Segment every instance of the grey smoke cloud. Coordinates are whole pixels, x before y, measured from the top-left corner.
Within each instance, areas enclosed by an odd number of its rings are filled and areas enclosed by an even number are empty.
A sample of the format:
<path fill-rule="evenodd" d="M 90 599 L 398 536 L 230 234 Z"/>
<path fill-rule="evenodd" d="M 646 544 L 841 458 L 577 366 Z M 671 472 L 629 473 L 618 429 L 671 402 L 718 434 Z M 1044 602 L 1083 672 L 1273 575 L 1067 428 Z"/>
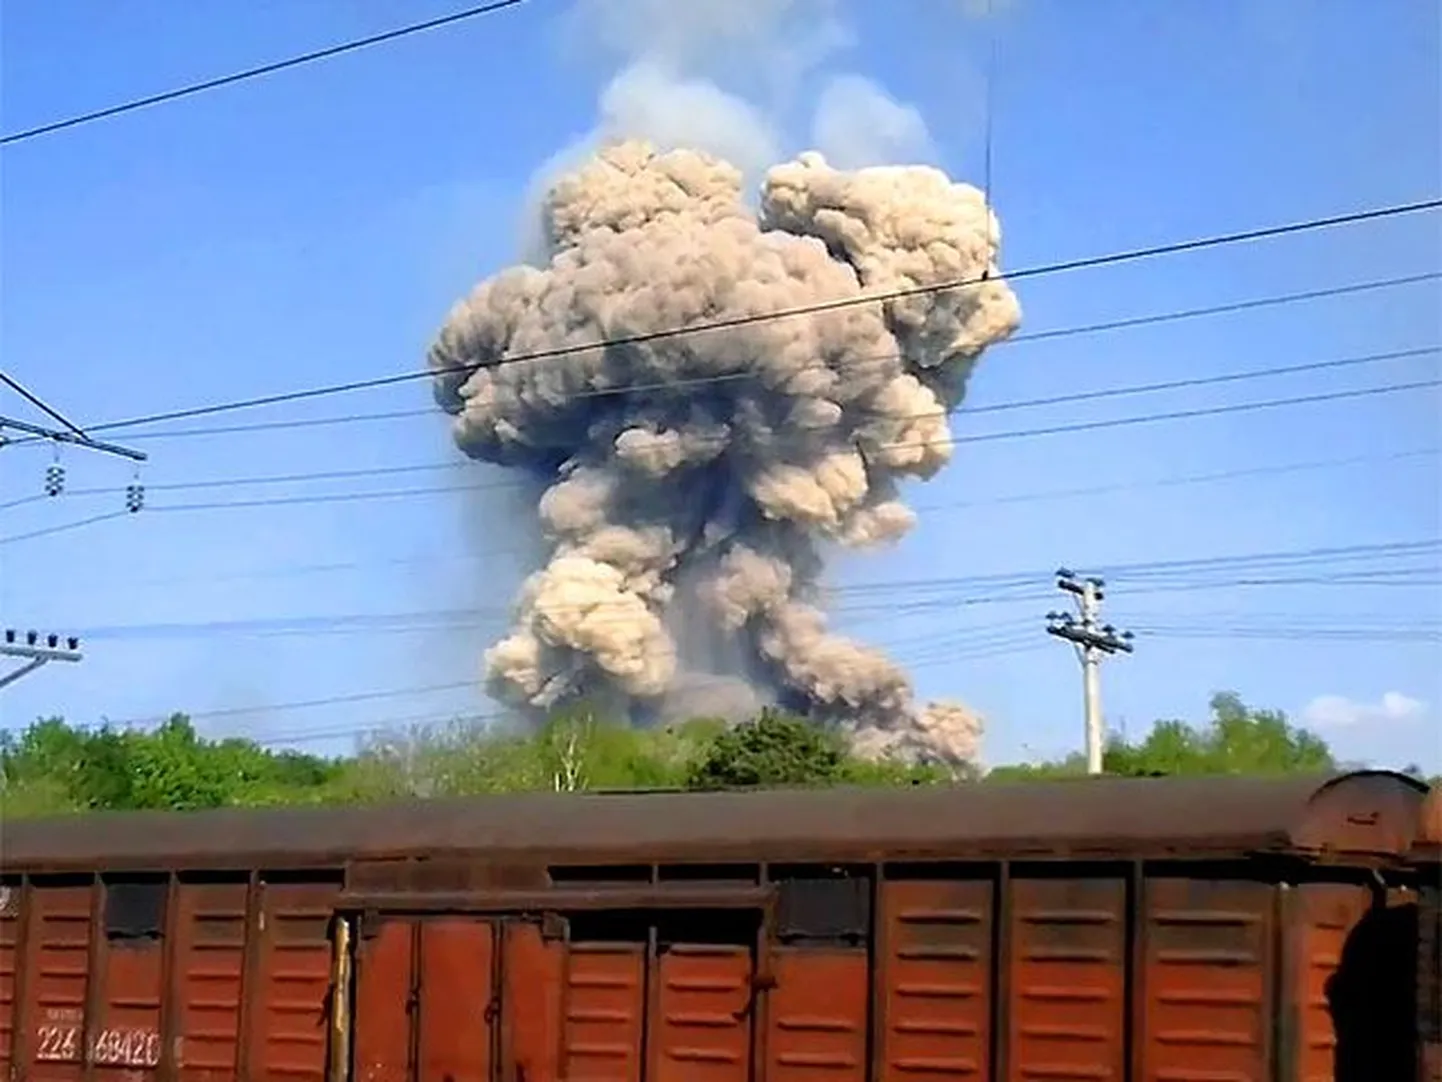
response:
<path fill-rule="evenodd" d="M 541 208 L 543 259 L 485 280 L 452 310 L 429 354 L 439 402 L 453 415 L 454 440 L 470 457 L 519 469 L 547 486 L 538 511 L 548 562 L 522 586 L 511 632 L 485 655 L 488 688 L 499 699 L 538 714 L 583 697 L 646 723 L 696 699 L 696 689 L 717 677 L 736 701 L 777 702 L 846 729 L 863 750 L 970 762 L 977 753 L 981 720 L 957 704 L 918 705 L 906 674 L 883 653 L 830 631 L 819 593 L 824 545 L 870 546 L 899 538 L 914 520 L 898 495 L 900 481 L 934 475 L 951 457 L 947 413 L 962 402 L 969 376 L 984 350 L 1019 326 L 1020 307 L 998 271 L 1000 229 L 981 192 L 926 166 L 839 170 L 812 152 L 766 171 L 756 209 L 745 205 L 742 170 L 715 155 L 629 140 L 609 143 L 555 181 Z M 627 345 L 594 346 L 598 342 L 961 279 L 977 285 Z M 557 348 L 575 351 L 543 362 L 507 359 Z"/>

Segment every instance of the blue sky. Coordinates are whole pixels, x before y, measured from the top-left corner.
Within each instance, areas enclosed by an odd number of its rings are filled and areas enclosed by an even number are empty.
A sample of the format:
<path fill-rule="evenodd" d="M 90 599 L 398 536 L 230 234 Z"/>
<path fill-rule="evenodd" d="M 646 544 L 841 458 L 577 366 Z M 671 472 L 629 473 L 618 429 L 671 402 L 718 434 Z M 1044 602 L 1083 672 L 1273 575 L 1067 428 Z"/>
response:
<path fill-rule="evenodd" d="M 600 94 L 652 25 L 645 0 L 619 5 L 640 20 L 578 23 L 565 0 L 529 0 L 519 10 L 6 148 L 0 154 L 0 355 L 7 370 L 83 424 L 414 369 L 453 300 L 517 256 L 525 199 L 538 169 L 594 128 Z M 22 536 L 120 509 L 121 491 L 8 505 L 0 518 L 0 623 L 85 633 L 84 664 L 50 667 L 4 691 L 0 721 L 14 727 L 51 712 L 89 723 L 192 711 L 206 730 L 341 751 L 348 731 L 403 719 L 483 710 L 479 660 L 527 563 L 524 506 L 497 472 L 459 460 L 422 383 L 114 435 L 148 451 L 146 511 L 24 540 Z M 1435 196 L 1442 184 L 1439 12 L 1421 0 L 1005 0 L 990 22 L 965 16 L 963 0 L 851 0 L 822 23 L 798 0 L 769 36 L 661 25 L 680 72 L 748 97 L 784 154 L 804 150 L 833 77 L 859 74 L 887 92 L 893 140 L 976 183 L 986 168 L 985 69 L 995 33 L 991 183 L 1009 269 Z M 1075 659 L 1041 632 L 1050 571 L 1437 538 L 1442 517 L 1438 392 L 1434 389 L 1071 434 L 963 443 L 948 471 L 909 493 L 922 521 L 897 550 L 847 557 L 835 567 L 839 623 L 911 660 L 923 696 L 960 696 L 988 716 L 990 761 L 1064 753 L 1080 743 L 1080 686 Z M 1140 631 L 1137 653 L 1105 668 L 1107 717 L 1135 733 L 1160 716 L 1200 719 L 1214 689 L 1315 719 L 1343 758 L 1442 768 L 1442 600 L 1435 551 L 1361 564 L 1318 561 L 1295 577 L 1326 578 L 1339 570 L 1421 567 L 1425 585 L 1208 585 L 1279 574 L 1208 569 L 1156 583 L 1115 575 L 1107 615 Z M 989 413 L 1013 400 L 1437 345 L 1442 318 L 1436 281 L 1222 316 L 1000 347 L 984 359 L 954 428 L 959 437 L 1437 378 L 1438 355 L 1115 400 Z M 7 6 L 2 34 L 5 132 L 394 26 L 401 6 L 379 0 L 58 2 Z M 1026 333 L 1432 271 L 1442 258 L 1442 216 L 1433 214 L 1019 283 Z M 11 446 L 0 457 L 0 504 L 36 494 L 51 451 Z M 124 489 L 131 467 L 95 454 L 62 452 L 71 489 Z M 332 481 L 169 490 L 198 481 L 410 466 L 435 469 Z M 903 586 L 879 595 L 866 584 L 966 578 L 1033 572 L 1017 601 L 960 581 L 938 595 Z M 199 436 L 186 430 L 379 412 L 406 414 L 389 420 Z M 279 619 L 429 612 L 400 622 L 275 632 Z M 194 504 L 400 490 L 400 497 L 199 510 Z M 1432 628 L 1432 642 L 1338 641 L 1335 629 Z M 455 4 L 411 0 L 404 19 L 443 14 Z M 310 708 L 295 703 L 396 690 L 404 693 Z M 4 397 L 2 412 L 41 421 L 22 401 Z M 783 0 L 746 0 L 757 23 Z"/>

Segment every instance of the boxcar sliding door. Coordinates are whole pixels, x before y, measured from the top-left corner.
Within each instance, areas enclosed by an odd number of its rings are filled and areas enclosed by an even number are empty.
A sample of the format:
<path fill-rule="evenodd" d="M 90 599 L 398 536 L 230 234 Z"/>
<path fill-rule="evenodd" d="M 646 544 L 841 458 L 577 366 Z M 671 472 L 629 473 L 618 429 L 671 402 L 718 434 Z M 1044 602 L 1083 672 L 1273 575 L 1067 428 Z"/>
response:
<path fill-rule="evenodd" d="M 384 916 L 363 921 L 356 957 L 352 1071 L 354 1082 L 491 1082 L 499 1005 L 497 974 L 497 927 L 494 921 L 463 916 L 419 917 Z"/>
<path fill-rule="evenodd" d="M 356 947 L 350 1077 L 356 1082 L 529 1082 L 752 1082 L 757 991 L 758 910 L 638 910 L 570 913 L 539 920 L 471 915 L 372 915 L 362 920 Z"/>

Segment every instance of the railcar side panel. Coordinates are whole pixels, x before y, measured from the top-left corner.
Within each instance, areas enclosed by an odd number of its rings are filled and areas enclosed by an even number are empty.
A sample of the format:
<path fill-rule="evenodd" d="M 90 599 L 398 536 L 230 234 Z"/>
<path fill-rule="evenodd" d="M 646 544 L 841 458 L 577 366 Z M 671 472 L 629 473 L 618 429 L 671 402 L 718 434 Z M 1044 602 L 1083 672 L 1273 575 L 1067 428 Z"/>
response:
<path fill-rule="evenodd" d="M 558 937 L 546 938 L 539 924 L 529 921 L 512 921 L 504 926 L 502 1007 L 504 1032 L 503 1046 L 516 1071 L 512 1082 L 535 1082 L 559 1078 L 558 1069 L 562 1024 L 562 987 L 566 968 L 565 945 Z"/>
<path fill-rule="evenodd" d="M 138 878 L 107 877 L 104 883 L 103 921 L 96 947 L 98 994 L 95 1003 L 98 1016 L 91 1020 L 88 1036 L 89 1055 L 96 1066 L 94 1082 L 138 1082 L 154 1076 L 162 1061 L 162 1005 L 164 998 L 164 939 L 169 889 L 169 876 L 153 876 Z"/>
<path fill-rule="evenodd" d="M 16 1046 L 16 1027 L 18 1014 L 19 970 L 21 943 L 21 900 L 24 886 L 18 877 L 0 877 L 0 1078 L 10 1079 Z"/>
<path fill-rule="evenodd" d="M 412 920 L 392 918 L 366 921 L 356 949 L 353 1036 L 352 1078 L 357 1082 L 408 1082 L 411 1076 L 412 1044 L 412 1018 L 415 1006 L 414 964 L 416 927 Z"/>
<path fill-rule="evenodd" d="M 770 963 L 776 987 L 769 995 L 766 1073 L 766 1082 L 865 1082 L 867 1075 L 867 1032 L 870 997 L 870 971 L 868 955 L 863 945 L 862 949 L 783 947 L 771 952 Z"/>
<path fill-rule="evenodd" d="M 496 956 L 494 923 L 484 920 L 453 918 L 422 921 L 420 925 L 419 1011 L 417 1021 L 419 1082 L 490 1082 L 492 1063 L 500 1006 L 494 971 Z"/>
<path fill-rule="evenodd" d="M 261 881 L 261 895 L 259 935 L 253 986 L 246 988 L 251 998 L 248 1070 L 253 1079 L 283 1078 L 291 1082 L 326 1082 L 330 975 L 332 954 L 330 927 L 339 886 L 334 882 Z"/>
<path fill-rule="evenodd" d="M 1337 1040 L 1329 994 L 1341 963 L 1347 940 L 1372 903 L 1370 891 L 1364 886 L 1341 884 L 1310 883 L 1294 888 L 1294 925 L 1291 936 L 1291 952 L 1294 1025 L 1292 1030 L 1299 1082 L 1333 1082 Z"/>
<path fill-rule="evenodd" d="M 1190 1078 L 1265 1079 L 1269 1066 L 1270 1003 L 1274 889 L 1270 884 L 1241 880 L 1150 876 L 1144 884 L 1145 996 L 1140 1035 L 1143 1078 Z"/>
<path fill-rule="evenodd" d="M 882 883 L 880 914 L 880 971 L 885 1027 L 879 1038 L 882 1043 L 881 1082 L 907 1082 L 920 1076 L 940 1082 L 986 1078 L 990 1069 L 990 1042 L 993 947 L 993 881 L 989 878 L 946 880 L 889 880 Z"/>
<path fill-rule="evenodd" d="M 641 1082 L 646 998 L 646 943 L 616 939 L 570 942 L 565 954 L 562 988 L 564 999 L 561 1078 L 603 1082 Z"/>
<path fill-rule="evenodd" d="M 751 1041 L 754 1010 L 754 960 L 756 931 L 753 923 L 724 914 L 659 917 L 655 934 L 656 950 L 649 977 L 648 1048 L 651 1060 L 646 1082 L 749 1082 L 751 1075 Z"/>
<path fill-rule="evenodd" d="M 25 955 L 27 1001 L 21 1010 L 26 1032 L 28 1065 L 22 1073 L 27 1082 L 79 1082 L 82 1076 L 86 1039 L 86 1015 L 90 991 L 91 932 L 95 890 L 91 876 L 52 880 L 34 879 L 30 896 L 33 912 Z"/>
<path fill-rule="evenodd" d="M 1126 1057 L 1127 882 L 1121 874 L 1081 878 L 1033 877 L 1019 870 L 1011 881 L 1010 933 L 1011 975 L 1007 1065 L 1009 1079 L 1019 1082 L 1040 1078 L 1121 1078 Z"/>
<path fill-rule="evenodd" d="M 177 887 L 177 915 L 172 1008 L 176 1012 L 174 1056 L 179 1082 L 234 1082 L 237 1076 L 241 1029 L 243 984 L 246 949 L 248 877 L 241 872 L 226 877 L 181 878 Z"/>

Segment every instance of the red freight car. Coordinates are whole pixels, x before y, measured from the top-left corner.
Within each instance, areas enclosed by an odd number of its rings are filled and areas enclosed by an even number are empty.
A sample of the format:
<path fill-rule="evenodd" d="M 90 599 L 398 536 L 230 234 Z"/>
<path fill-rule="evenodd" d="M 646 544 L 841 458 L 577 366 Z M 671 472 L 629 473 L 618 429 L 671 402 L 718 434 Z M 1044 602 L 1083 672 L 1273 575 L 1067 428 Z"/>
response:
<path fill-rule="evenodd" d="M 1425 805 L 1419 839 L 1414 857 L 1418 878 L 1418 928 L 1417 941 L 1419 1082 L 1442 1082 L 1442 787 L 1432 792 Z"/>
<path fill-rule="evenodd" d="M 1416 902 L 1394 874 L 1414 840 L 1425 789 L 1403 775 L 1363 771 L 1327 779 L 1117 779 L 906 790 L 512 796 L 389 807 L 96 816 L 8 825 L 0 913 L 0 1063 L 23 1082 L 559 1082 L 886 1082 L 1062 1079 L 1413 1082 L 1416 946 L 1394 934 Z"/>

